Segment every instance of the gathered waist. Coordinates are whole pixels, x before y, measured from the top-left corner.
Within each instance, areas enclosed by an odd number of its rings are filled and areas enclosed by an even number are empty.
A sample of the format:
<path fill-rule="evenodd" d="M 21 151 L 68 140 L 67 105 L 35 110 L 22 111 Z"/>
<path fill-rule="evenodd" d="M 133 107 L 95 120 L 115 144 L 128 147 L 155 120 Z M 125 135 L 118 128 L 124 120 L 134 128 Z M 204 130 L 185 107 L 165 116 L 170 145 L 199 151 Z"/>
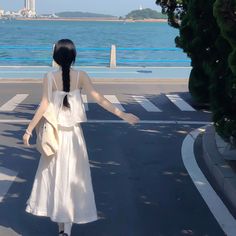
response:
<path fill-rule="evenodd" d="M 73 127 L 81 127 L 80 124 L 81 123 L 77 123 L 72 126 L 63 126 L 59 124 L 58 125 L 58 130 L 71 131 L 75 128 Z"/>

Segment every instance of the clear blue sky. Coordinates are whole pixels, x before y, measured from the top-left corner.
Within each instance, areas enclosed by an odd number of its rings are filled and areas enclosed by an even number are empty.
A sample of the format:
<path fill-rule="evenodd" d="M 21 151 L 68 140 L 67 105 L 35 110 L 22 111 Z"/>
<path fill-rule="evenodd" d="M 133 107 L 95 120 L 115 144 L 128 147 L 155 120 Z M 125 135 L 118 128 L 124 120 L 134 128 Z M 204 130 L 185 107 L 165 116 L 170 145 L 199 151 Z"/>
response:
<path fill-rule="evenodd" d="M 139 9 L 140 4 L 145 8 L 149 8 L 159 10 L 161 9 L 155 4 L 155 0 L 85 0 L 36 0 L 36 6 L 38 14 L 47 13 L 51 13 L 63 11 L 82 11 L 87 12 L 102 13 L 109 14 L 117 16 L 124 16 L 129 12 L 134 9 Z M 0 0 L 0 9 L 8 10 L 12 11 L 12 10 L 16 11 L 22 8 L 24 4 L 24 0 Z"/>

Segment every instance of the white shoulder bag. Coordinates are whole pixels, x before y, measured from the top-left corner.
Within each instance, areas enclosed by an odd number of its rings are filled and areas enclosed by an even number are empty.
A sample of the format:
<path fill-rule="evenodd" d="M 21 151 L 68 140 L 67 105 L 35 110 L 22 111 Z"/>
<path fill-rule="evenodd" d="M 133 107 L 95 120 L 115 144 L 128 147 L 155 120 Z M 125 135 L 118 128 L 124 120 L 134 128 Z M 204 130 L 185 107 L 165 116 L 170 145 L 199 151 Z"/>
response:
<path fill-rule="evenodd" d="M 55 155 L 58 149 L 58 144 L 59 140 L 58 133 L 57 119 L 56 118 L 53 104 L 51 102 L 51 90 L 52 92 L 51 79 L 49 75 L 48 80 L 49 84 L 48 85 L 48 97 L 50 102 L 47 109 L 38 123 L 35 128 L 37 137 L 36 140 L 36 146 L 38 151 L 43 155 L 47 157 L 51 157 Z"/>

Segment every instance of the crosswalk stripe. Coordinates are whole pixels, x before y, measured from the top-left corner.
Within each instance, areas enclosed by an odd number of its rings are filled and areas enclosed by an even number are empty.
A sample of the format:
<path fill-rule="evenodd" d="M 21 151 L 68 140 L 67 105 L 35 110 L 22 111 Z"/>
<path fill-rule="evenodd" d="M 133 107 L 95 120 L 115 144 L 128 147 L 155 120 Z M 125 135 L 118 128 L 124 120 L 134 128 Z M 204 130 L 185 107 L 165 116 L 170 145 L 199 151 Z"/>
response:
<path fill-rule="evenodd" d="M 119 101 L 115 95 L 105 95 L 103 96 L 116 106 L 123 111 L 125 111 L 124 107 L 121 105 Z M 82 98 L 85 106 L 85 110 L 87 111 L 89 110 L 88 103 L 87 95 L 83 94 L 82 93 Z"/>
<path fill-rule="evenodd" d="M 143 96 L 132 96 L 143 108 L 149 112 L 160 112 L 162 111 L 151 102 L 146 98 Z"/>
<path fill-rule="evenodd" d="M 175 94 L 173 94 L 169 95 L 171 94 L 167 95 L 169 94 L 165 95 L 167 96 L 169 100 L 175 104 L 181 111 L 196 111 L 195 109 L 182 99 L 179 95 Z"/>
<path fill-rule="evenodd" d="M 22 102 L 30 95 L 28 94 L 17 94 L 0 107 L 0 112 L 3 111 L 12 111 Z M 138 95 L 132 95 L 132 98 L 139 104 L 148 112 L 163 112 L 162 110 L 157 107 L 157 106 L 144 96 Z M 177 94 L 166 94 L 166 97 L 176 106 L 182 111 L 197 111 L 185 101 Z M 116 106 L 123 111 L 125 111 L 125 109 L 120 102 L 117 97 L 118 96 L 112 95 L 104 95 L 104 97 Z M 88 95 L 82 94 L 82 98 L 85 108 L 86 111 L 89 111 L 89 104 L 87 96 Z"/>
<path fill-rule="evenodd" d="M 139 123 L 142 124 L 171 124 L 188 125 L 197 124 L 204 125 L 213 124 L 212 122 L 206 121 L 187 121 L 173 120 L 167 121 L 169 120 L 140 120 Z M 118 119 L 110 120 L 104 120 L 88 119 L 87 123 L 127 123 L 126 121 L 122 120 L 116 120 Z M 27 119 L 0 119 L 0 123 L 10 123 L 8 124 L 17 123 L 30 123 L 31 120 Z"/>
<path fill-rule="evenodd" d="M 88 105 L 87 95 L 84 95 L 83 93 L 82 98 L 83 102 L 85 106 L 85 110 L 88 111 L 89 110 Z"/>
<path fill-rule="evenodd" d="M 14 171 L 3 167 L 0 167 L 0 198 L 0 204 L 3 201 L 4 197 L 7 193 L 10 187 L 16 178 L 17 176 L 17 172 Z"/>
<path fill-rule="evenodd" d="M 30 95 L 28 94 L 16 94 L 14 97 L 0 107 L 0 111 L 12 111 L 23 101 Z"/>
<path fill-rule="evenodd" d="M 112 103 L 118 108 L 123 111 L 125 111 L 124 107 L 123 107 L 115 95 L 104 95 L 104 97 Z"/>

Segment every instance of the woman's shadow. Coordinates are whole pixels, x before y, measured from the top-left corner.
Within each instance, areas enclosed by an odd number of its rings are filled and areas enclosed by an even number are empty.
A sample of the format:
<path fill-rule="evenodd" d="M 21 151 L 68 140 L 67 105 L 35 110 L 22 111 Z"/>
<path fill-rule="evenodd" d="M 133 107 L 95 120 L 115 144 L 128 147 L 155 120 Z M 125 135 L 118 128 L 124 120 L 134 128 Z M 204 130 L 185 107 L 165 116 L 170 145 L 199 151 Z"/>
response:
<path fill-rule="evenodd" d="M 2 167 L 15 171 L 17 178 L 12 182 L 1 180 L 1 185 L 11 185 L 8 191 L 0 203 L 0 211 L 2 216 L 0 219 L 0 236 L 2 231 L 7 233 L 3 235 L 42 236 L 56 235 L 58 230 L 56 222 L 53 224 L 49 217 L 35 216 L 25 211 L 26 206 L 26 202 L 30 195 L 40 158 L 40 154 L 36 148 L 36 134 L 34 130 L 33 136 L 30 140 L 31 147 L 27 147 L 23 145 L 22 137 L 25 131 L 26 125 L 24 124 L 10 124 L 5 126 L 6 129 L 2 132 L 1 137 L 2 141 L 0 145 L 0 162 Z M 106 160 L 104 150 L 112 151 L 112 147 L 107 148 L 105 144 L 104 139 L 100 139 L 101 131 L 103 136 L 109 140 L 110 133 L 112 129 L 105 131 L 102 125 L 94 124 L 81 124 L 82 128 L 84 132 L 85 140 L 87 147 L 91 170 L 91 173 L 98 213 L 99 220 L 84 224 L 80 224 L 79 228 L 73 225 L 72 231 L 76 232 L 82 235 L 89 232 L 89 235 L 97 235 L 97 231 L 101 233 L 99 235 L 108 235 L 102 233 L 105 227 L 109 222 L 110 214 L 110 210 L 112 207 L 111 199 L 109 199 L 109 189 L 106 189 L 106 185 L 101 185 L 101 179 L 103 175 L 112 176 L 114 173 L 114 168 L 121 167 L 121 165 L 118 161 L 115 156 L 109 155 L 109 161 Z M 100 126 L 100 132 L 97 132 L 97 126 Z M 123 132 L 117 132 L 119 137 Z"/>

